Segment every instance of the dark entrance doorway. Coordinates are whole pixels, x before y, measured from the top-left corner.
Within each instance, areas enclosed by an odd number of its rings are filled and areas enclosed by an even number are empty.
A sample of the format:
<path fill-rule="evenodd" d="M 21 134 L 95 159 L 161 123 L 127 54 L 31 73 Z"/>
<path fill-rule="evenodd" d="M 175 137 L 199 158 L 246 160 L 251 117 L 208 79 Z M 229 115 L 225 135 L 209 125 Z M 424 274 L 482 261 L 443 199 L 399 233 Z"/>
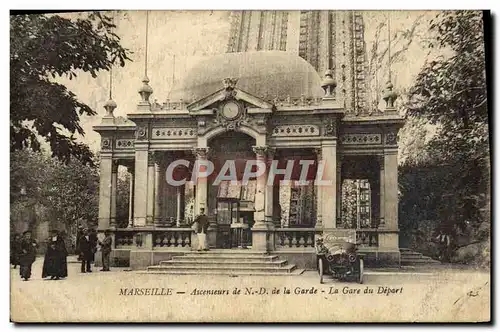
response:
<path fill-rule="evenodd" d="M 211 150 L 210 159 L 214 164 L 213 176 L 209 180 L 208 207 L 217 223 L 217 235 L 216 248 L 251 248 L 252 239 L 251 228 L 254 223 L 254 209 L 256 182 L 251 178 L 246 184 L 242 184 L 243 176 L 247 161 L 256 159 L 252 148 L 255 144 L 255 140 L 246 134 L 235 132 L 228 132 L 213 139 L 210 143 Z M 219 174 L 230 176 L 229 168 L 235 172 L 233 181 L 229 180 L 216 181 Z M 233 163 L 234 167 L 228 167 L 226 163 Z M 220 174 L 223 169 L 227 169 L 224 174 Z"/>

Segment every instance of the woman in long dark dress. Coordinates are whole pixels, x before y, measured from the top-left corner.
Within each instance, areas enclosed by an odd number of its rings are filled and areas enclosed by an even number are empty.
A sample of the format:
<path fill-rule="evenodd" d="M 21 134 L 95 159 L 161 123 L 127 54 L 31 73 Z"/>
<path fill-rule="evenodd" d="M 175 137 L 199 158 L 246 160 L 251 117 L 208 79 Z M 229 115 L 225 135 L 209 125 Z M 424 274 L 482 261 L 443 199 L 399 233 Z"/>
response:
<path fill-rule="evenodd" d="M 67 252 L 65 244 L 63 240 L 57 231 L 53 231 L 52 235 L 49 239 L 44 261 L 42 274 L 42 278 L 51 277 L 51 280 L 58 280 L 67 277 Z"/>

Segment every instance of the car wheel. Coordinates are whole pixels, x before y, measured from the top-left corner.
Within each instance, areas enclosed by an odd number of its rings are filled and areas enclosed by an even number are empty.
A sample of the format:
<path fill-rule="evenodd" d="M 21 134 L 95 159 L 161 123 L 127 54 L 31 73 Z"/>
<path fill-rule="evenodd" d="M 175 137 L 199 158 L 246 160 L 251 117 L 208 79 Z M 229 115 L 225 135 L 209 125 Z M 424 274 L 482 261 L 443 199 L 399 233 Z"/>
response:
<path fill-rule="evenodd" d="M 359 261 L 359 277 L 358 281 L 361 285 L 363 282 L 364 266 L 364 262 L 362 258 L 360 258 Z"/>
<path fill-rule="evenodd" d="M 320 279 L 320 284 L 324 283 L 323 282 L 324 269 L 323 260 L 321 259 L 319 259 L 318 264 L 318 271 Z"/>

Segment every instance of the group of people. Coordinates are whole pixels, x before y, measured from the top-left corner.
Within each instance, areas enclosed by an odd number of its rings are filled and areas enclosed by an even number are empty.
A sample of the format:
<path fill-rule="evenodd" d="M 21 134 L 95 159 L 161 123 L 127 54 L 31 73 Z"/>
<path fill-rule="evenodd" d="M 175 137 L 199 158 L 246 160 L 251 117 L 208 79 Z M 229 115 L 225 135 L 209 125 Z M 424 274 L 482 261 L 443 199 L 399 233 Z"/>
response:
<path fill-rule="evenodd" d="M 87 273 L 92 272 L 91 265 L 94 261 L 96 251 L 98 245 L 101 247 L 103 267 L 101 271 L 110 271 L 110 256 L 113 241 L 110 232 L 106 230 L 104 239 L 99 241 L 95 230 L 91 231 L 82 227 L 78 229 L 76 251 L 81 262 L 81 273 Z M 67 263 L 68 252 L 66 246 L 62 237 L 57 230 L 53 230 L 47 242 L 47 249 L 45 253 L 44 261 L 42 271 L 42 278 L 46 278 L 50 277 L 51 280 L 59 280 L 68 276 Z M 11 263 L 15 269 L 19 264 L 21 278 L 26 282 L 31 276 L 31 269 L 36 257 L 38 243 L 33 239 L 30 231 L 25 231 L 22 237 L 16 234 L 11 242 Z"/>

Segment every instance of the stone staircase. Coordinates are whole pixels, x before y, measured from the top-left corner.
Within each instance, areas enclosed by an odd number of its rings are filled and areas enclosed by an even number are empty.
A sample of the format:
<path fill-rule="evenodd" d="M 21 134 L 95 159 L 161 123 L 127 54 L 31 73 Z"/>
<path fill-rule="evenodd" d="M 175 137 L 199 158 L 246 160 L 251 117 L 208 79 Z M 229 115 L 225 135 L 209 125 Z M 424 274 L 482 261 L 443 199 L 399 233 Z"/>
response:
<path fill-rule="evenodd" d="M 431 258 L 420 253 L 407 248 L 400 248 L 401 258 L 401 265 L 409 266 L 414 265 L 440 264 L 442 263 L 438 261 Z"/>
<path fill-rule="evenodd" d="M 182 255 L 173 257 L 169 260 L 160 262 L 159 265 L 147 267 L 147 273 L 172 274 L 179 274 L 183 275 L 188 274 L 249 275 L 300 275 L 305 269 L 299 269 L 293 264 L 289 264 L 286 259 L 282 259 L 277 255 L 254 251 L 246 250 L 212 250 L 200 252 L 195 251 L 186 253 Z"/>

